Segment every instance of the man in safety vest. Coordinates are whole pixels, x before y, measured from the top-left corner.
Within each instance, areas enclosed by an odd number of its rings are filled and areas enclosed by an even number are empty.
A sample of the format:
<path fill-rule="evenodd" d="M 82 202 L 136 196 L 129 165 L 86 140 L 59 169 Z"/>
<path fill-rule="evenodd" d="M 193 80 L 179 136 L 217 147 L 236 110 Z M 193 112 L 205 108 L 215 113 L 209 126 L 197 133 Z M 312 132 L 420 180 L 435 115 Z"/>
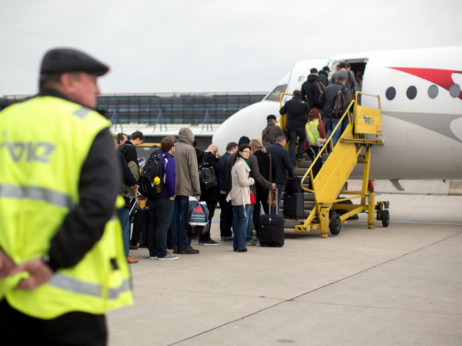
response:
<path fill-rule="evenodd" d="M 96 79 L 109 71 L 109 67 L 79 50 L 61 48 L 48 51 L 43 58 L 40 69 L 39 93 L 36 97 L 9 107 L 0 113 L 0 323 L 2 331 L 1 345 L 20 344 L 49 345 L 56 344 L 79 345 L 104 345 L 108 342 L 105 315 L 105 311 L 133 303 L 128 265 L 124 254 L 120 224 L 116 216 L 116 204 L 121 178 L 120 167 L 110 132 L 110 122 L 94 110 L 100 92 Z"/>

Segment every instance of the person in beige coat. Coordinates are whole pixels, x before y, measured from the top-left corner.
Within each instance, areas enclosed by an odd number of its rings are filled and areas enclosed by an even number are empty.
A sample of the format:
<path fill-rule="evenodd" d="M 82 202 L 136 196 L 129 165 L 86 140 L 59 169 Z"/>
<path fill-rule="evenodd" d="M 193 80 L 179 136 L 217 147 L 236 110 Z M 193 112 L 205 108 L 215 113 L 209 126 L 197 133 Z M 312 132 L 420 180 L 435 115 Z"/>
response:
<path fill-rule="evenodd" d="M 239 148 L 238 153 L 235 157 L 232 166 L 231 174 L 232 180 L 232 187 L 226 199 L 226 200 L 231 202 L 233 209 L 233 222 L 234 238 L 233 243 L 234 251 L 241 252 L 246 252 L 246 232 L 250 208 L 251 199 L 250 194 L 251 193 L 250 186 L 254 184 L 254 179 L 249 177 L 250 173 L 250 168 L 248 163 L 251 150 L 249 144 L 242 144 Z"/>

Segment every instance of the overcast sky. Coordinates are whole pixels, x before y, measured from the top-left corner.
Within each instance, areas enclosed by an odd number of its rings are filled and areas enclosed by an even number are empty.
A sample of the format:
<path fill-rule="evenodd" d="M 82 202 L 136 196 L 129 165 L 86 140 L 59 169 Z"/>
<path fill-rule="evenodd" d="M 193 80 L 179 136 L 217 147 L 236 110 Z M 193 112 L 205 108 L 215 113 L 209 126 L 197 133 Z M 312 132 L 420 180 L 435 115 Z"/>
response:
<path fill-rule="evenodd" d="M 48 48 L 60 46 L 80 48 L 110 65 L 112 71 L 101 79 L 100 85 L 103 93 L 209 92 L 227 91 L 270 91 L 298 60 L 371 50 L 462 45 L 462 0 L 429 0 L 314 0 L 200 0 L 151 1 L 147 0 L 0 0 L 0 95 L 31 94 L 36 92 L 40 59 Z"/>

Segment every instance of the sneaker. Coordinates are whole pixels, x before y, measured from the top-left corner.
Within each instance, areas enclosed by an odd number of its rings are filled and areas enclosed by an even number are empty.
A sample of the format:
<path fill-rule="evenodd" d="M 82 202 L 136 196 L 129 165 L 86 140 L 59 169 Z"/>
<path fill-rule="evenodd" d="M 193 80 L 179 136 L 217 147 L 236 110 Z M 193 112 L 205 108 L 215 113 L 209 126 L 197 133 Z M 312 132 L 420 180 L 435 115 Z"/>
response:
<path fill-rule="evenodd" d="M 161 257 L 156 257 L 156 259 L 160 261 L 173 260 L 177 260 L 178 258 L 178 256 L 170 254 L 165 255 L 167 256 Z"/>
<path fill-rule="evenodd" d="M 200 251 L 193 248 L 191 247 L 193 246 L 189 246 L 187 249 L 181 250 L 180 248 L 179 253 L 180 254 L 199 254 L 200 252 Z"/>
<path fill-rule="evenodd" d="M 256 245 L 253 241 L 252 239 L 246 242 L 247 247 L 248 246 L 255 246 Z"/>
<path fill-rule="evenodd" d="M 214 246 L 212 245 L 219 245 L 219 244 L 211 239 L 203 241 L 199 241 L 199 244 L 210 246 L 210 245 Z"/>
<path fill-rule="evenodd" d="M 222 236 L 221 239 L 223 241 L 233 241 L 233 236 Z"/>
<path fill-rule="evenodd" d="M 129 256 L 127 256 L 127 262 L 131 264 L 136 263 L 140 262 L 139 261 L 139 260 L 140 259 Z"/>

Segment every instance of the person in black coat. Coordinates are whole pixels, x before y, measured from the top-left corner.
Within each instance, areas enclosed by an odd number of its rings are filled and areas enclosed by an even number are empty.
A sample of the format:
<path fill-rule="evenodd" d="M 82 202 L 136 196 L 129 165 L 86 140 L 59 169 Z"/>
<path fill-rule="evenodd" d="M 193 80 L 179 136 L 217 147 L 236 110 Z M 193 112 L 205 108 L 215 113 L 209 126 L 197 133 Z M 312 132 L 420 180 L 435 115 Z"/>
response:
<path fill-rule="evenodd" d="M 278 203 L 277 207 L 279 210 L 279 201 L 284 190 L 284 187 L 287 181 L 287 174 L 289 179 L 293 179 L 294 175 L 291 163 L 288 152 L 284 147 L 286 144 L 286 136 L 280 136 L 276 138 L 276 143 L 267 147 L 267 152 L 272 155 L 273 163 L 275 167 L 275 176 L 273 181 L 276 185 L 278 194 Z M 272 211 L 273 215 L 276 211 L 273 207 Z"/>
<path fill-rule="evenodd" d="M 206 190 L 201 183 L 201 194 L 200 201 L 205 201 L 207 205 L 209 212 L 209 223 L 206 230 L 199 238 L 199 243 L 203 245 L 218 245 L 218 243 L 211 239 L 210 233 L 211 221 L 214 215 L 219 196 L 220 185 L 218 184 L 214 187 Z M 204 152 L 196 149 L 197 156 L 197 160 L 199 167 L 204 163 L 209 163 L 213 169 L 218 182 L 220 174 L 221 169 L 220 165 L 218 161 L 218 147 L 212 143 Z"/>
<path fill-rule="evenodd" d="M 279 110 L 281 115 L 287 114 L 287 126 L 289 133 L 289 154 L 292 165 L 296 166 L 296 160 L 303 160 L 305 133 L 305 125 L 308 114 L 310 110 L 309 104 L 301 99 L 301 91 L 295 90 L 292 99 L 285 103 L 283 107 Z M 299 142 L 298 150 L 296 155 L 295 151 L 296 147 L 297 137 Z"/>
<path fill-rule="evenodd" d="M 270 154 L 268 154 L 260 139 L 252 139 L 250 143 L 252 153 L 257 157 L 258 165 L 262 176 L 269 181 L 273 182 L 275 175 L 275 166 L 272 161 L 271 168 L 271 180 L 270 177 Z M 265 214 L 269 214 L 268 196 L 269 190 L 265 187 L 256 182 L 256 201 L 255 206 L 253 212 L 253 221 L 258 238 L 261 225 L 261 211 L 260 202 Z"/>
<path fill-rule="evenodd" d="M 302 95 L 302 99 L 306 101 L 311 109 L 315 108 L 315 107 L 320 109 L 319 102 L 319 98 L 323 89 L 320 84 L 317 80 L 318 76 L 316 69 L 312 69 L 310 75 L 308 75 L 307 80 L 302 84 L 301 91 Z"/>

